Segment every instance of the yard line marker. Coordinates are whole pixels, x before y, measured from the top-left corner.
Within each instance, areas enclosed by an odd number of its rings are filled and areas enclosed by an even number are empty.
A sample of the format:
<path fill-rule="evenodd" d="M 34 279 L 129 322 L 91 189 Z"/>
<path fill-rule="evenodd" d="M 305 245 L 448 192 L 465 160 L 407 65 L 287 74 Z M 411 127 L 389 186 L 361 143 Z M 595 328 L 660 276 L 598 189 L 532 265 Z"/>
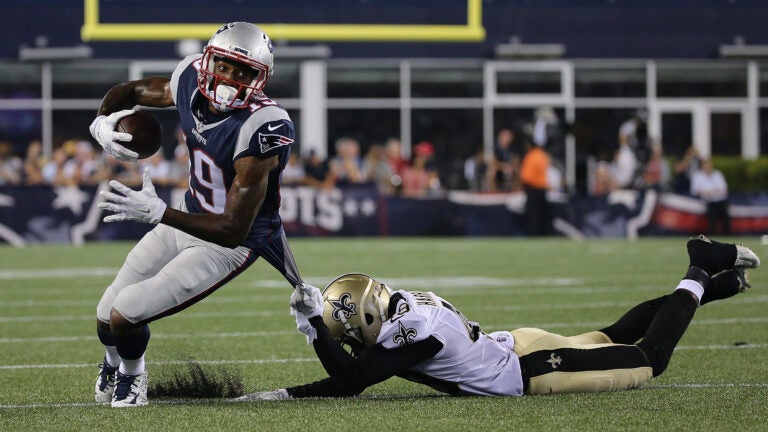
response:
<path fill-rule="evenodd" d="M 208 312 L 186 313 L 175 315 L 179 318 L 204 318 L 227 317 L 255 317 L 262 316 L 266 317 L 277 316 L 288 316 L 287 307 L 286 310 L 279 312 L 277 310 L 257 311 L 244 311 Z M 40 322 L 79 321 L 95 320 L 95 314 L 91 315 L 74 315 L 54 316 L 0 317 L 0 323 L 23 322 Z"/>
<path fill-rule="evenodd" d="M 283 331 L 244 332 L 198 333 L 200 334 L 181 333 L 152 333 L 152 339 L 173 339 L 196 338 L 226 338 L 249 337 L 259 337 L 288 336 L 297 334 L 297 332 L 292 330 L 287 330 Z M 95 340 L 96 335 L 89 335 L 87 336 L 69 336 L 55 337 L 21 338 L 0 338 L 0 343 L 8 343 L 53 342 L 69 342 Z"/>
<path fill-rule="evenodd" d="M 56 268 L 28 270 L 4 270 L 0 271 L 0 280 L 15 280 L 38 279 L 65 278 L 99 277 L 110 276 L 114 276 L 117 272 L 118 268 L 96 267 L 90 268 Z"/>

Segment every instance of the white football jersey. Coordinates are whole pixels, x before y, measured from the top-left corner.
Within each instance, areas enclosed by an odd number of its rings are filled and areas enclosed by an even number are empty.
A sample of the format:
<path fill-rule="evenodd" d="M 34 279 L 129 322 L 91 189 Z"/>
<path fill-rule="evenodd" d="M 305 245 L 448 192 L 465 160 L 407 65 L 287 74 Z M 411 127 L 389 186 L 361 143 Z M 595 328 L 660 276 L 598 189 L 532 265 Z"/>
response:
<path fill-rule="evenodd" d="M 455 386 L 464 393 L 479 395 L 502 395 L 519 396 L 523 395 L 523 384 L 519 360 L 513 350 L 514 339 L 509 332 L 497 332 L 489 334 L 473 332 L 473 324 L 448 302 L 431 292 L 412 292 L 399 290 L 395 292 L 403 297 L 398 303 L 392 317 L 383 323 L 377 342 L 389 350 L 434 336 L 443 344 L 443 348 L 433 358 L 423 361 L 409 370 L 419 375 L 426 375 L 432 383 L 436 381 Z"/>

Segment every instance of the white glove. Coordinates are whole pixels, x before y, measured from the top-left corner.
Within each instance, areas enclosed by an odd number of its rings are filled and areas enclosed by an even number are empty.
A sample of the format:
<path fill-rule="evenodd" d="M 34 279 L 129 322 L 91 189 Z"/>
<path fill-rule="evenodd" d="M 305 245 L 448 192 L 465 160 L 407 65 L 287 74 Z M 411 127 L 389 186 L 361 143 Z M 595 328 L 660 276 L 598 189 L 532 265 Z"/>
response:
<path fill-rule="evenodd" d="M 149 173 L 149 168 L 145 168 L 143 175 L 143 188 L 139 191 L 135 191 L 116 180 L 111 180 L 109 183 L 111 187 L 124 195 L 120 195 L 107 191 L 102 191 L 100 194 L 104 201 L 98 203 L 98 207 L 102 209 L 111 211 L 115 214 L 104 217 L 103 221 L 108 223 L 128 220 L 146 223 L 155 224 L 159 223 L 163 216 L 167 206 L 157 195 Z"/>
<path fill-rule="evenodd" d="M 317 336 L 316 330 L 309 321 L 310 318 L 322 315 L 323 309 L 323 303 L 322 294 L 318 288 L 303 282 L 301 285 L 297 285 L 291 296 L 291 314 L 295 316 L 298 331 L 305 335 L 307 339 L 307 343 L 311 345 Z"/>
<path fill-rule="evenodd" d="M 322 315 L 323 311 L 323 300 L 321 291 L 318 288 L 306 283 L 304 283 L 297 285 L 291 296 L 291 309 L 304 315 L 307 319 Z"/>
<path fill-rule="evenodd" d="M 258 392 L 245 395 L 234 399 L 238 402 L 257 401 L 284 400 L 292 399 L 291 398 L 286 389 L 277 389 L 279 390 L 272 391 Z"/>
<path fill-rule="evenodd" d="M 131 134 L 123 132 L 118 132 L 114 130 L 117 122 L 123 118 L 136 112 L 133 110 L 122 110 L 106 116 L 101 114 L 93 121 L 89 127 L 91 134 L 94 138 L 103 148 L 105 152 L 120 160 L 134 162 L 138 160 L 138 153 L 128 149 L 116 141 L 129 142 L 133 139 Z"/>

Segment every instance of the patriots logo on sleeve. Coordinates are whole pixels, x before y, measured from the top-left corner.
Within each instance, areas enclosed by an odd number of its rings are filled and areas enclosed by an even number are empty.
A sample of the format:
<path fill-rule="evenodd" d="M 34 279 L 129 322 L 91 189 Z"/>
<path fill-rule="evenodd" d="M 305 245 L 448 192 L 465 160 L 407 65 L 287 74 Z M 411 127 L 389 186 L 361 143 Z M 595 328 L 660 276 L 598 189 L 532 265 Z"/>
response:
<path fill-rule="evenodd" d="M 258 132 L 258 139 L 262 153 L 265 153 L 270 150 L 276 147 L 288 145 L 294 142 L 294 140 L 288 137 L 278 134 L 270 134 Z"/>

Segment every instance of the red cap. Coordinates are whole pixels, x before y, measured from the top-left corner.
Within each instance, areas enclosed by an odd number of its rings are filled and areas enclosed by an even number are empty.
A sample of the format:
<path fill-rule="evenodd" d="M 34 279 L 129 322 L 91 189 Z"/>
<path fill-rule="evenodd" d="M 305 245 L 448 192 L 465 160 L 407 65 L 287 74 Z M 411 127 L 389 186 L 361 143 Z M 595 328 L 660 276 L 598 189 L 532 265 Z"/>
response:
<path fill-rule="evenodd" d="M 422 141 L 415 146 L 414 153 L 419 156 L 426 156 L 428 157 L 434 155 L 434 147 L 432 143 L 427 141 Z"/>

